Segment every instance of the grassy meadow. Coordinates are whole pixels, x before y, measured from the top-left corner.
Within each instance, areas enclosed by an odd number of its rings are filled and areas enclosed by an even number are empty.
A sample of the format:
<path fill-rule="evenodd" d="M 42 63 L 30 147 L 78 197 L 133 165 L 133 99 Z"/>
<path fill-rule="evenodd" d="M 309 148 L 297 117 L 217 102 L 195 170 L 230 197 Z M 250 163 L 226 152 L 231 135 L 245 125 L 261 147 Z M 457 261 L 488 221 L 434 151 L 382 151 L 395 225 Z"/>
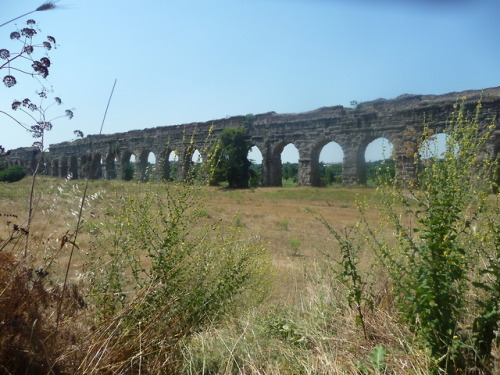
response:
<path fill-rule="evenodd" d="M 14 224 L 22 228 L 26 221 L 30 179 L 0 185 L 0 255 L 11 254 L 20 261 L 2 259 L 5 268 L 0 268 L 0 285 L 5 299 L 15 292 L 44 307 L 33 312 L 34 323 L 23 332 L 8 331 L 18 345 L 1 353 L 29 364 L 21 369 L 27 373 L 100 373 L 263 374 L 429 374 L 432 368 L 432 359 L 424 341 L 401 320 L 401 313 L 396 307 L 388 275 L 371 249 L 359 244 L 354 268 L 360 276 L 362 298 L 352 301 L 352 286 L 341 277 L 346 266 L 338 241 L 322 220 L 340 232 L 347 227 L 353 230 L 363 222 L 377 227 L 380 221 L 377 205 L 381 199 L 377 189 L 360 187 L 227 189 L 151 182 L 145 183 L 100 180 L 90 181 L 77 240 L 74 236 L 85 182 L 39 176 L 35 194 L 35 213 L 31 227 L 28 255 L 24 256 L 24 234 Z M 8 264 L 31 273 L 24 284 L 8 278 Z M 155 243 L 164 244 L 171 237 L 177 243 L 167 248 L 179 254 L 155 253 Z M 163 295 L 146 293 L 160 279 L 159 285 L 174 285 Z M 183 220 L 166 215 L 161 208 L 164 203 L 168 212 L 179 212 Z M 66 294 L 60 292 L 67 270 L 68 276 Z M 43 292 L 37 290 L 37 280 L 43 280 Z M 358 204 L 368 207 L 360 217 Z M 392 229 L 379 227 L 390 238 Z M 7 334 L 0 343 L 7 349 Z M 39 342 L 35 345 L 32 337 L 38 335 Z M 167 230 L 156 230 L 164 224 Z M 169 257 L 161 264 L 160 257 Z"/>

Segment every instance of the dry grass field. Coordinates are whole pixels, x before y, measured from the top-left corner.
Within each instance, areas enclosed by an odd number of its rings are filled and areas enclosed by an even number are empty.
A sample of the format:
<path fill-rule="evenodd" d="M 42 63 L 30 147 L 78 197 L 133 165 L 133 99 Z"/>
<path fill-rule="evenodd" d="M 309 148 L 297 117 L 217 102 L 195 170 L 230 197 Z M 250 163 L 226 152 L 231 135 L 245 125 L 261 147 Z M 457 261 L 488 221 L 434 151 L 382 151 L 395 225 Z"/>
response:
<path fill-rule="evenodd" d="M 314 217 L 320 215 L 338 229 L 354 224 L 359 217 L 356 202 L 357 197 L 375 198 L 376 188 L 262 188 L 242 190 L 230 190 L 208 186 L 201 191 L 203 206 L 199 208 L 198 219 L 203 222 L 220 221 L 233 224 L 247 236 L 263 243 L 271 255 L 278 276 L 274 293 L 277 299 L 295 297 L 297 288 L 303 288 L 304 266 L 323 258 L 322 252 L 334 252 L 337 245 L 327 229 Z M 62 266 L 67 262 L 65 251 L 59 252 L 60 242 L 65 234 L 74 232 L 80 200 L 83 193 L 84 181 L 68 181 L 41 176 L 38 183 L 36 209 L 32 231 L 33 255 L 40 262 L 58 252 L 57 263 Z M 103 219 L 104 211 L 116 204 L 116 195 L 135 194 L 141 190 L 143 183 L 115 181 L 92 181 L 89 187 L 88 202 L 84 211 L 84 220 L 93 221 Z M 27 215 L 27 197 L 29 193 L 29 180 L 25 179 L 17 183 L 0 185 L 1 213 L 0 239 L 6 240 L 14 222 L 22 227 Z M 81 274 L 89 244 L 94 235 L 84 228 L 78 241 L 80 250 L 73 264 L 73 278 Z M 377 217 L 376 211 L 372 210 L 367 217 L 375 221 Z M 19 242 L 13 241 L 8 246 L 19 246 Z M 156 188 L 162 184 L 151 183 Z M 367 266 L 373 259 L 366 259 Z"/>
<path fill-rule="evenodd" d="M 373 311 L 363 304 L 365 330 L 360 327 L 355 306 L 347 302 L 349 288 L 338 281 L 340 253 L 338 243 L 318 217 L 322 217 L 336 230 L 354 226 L 359 218 L 357 200 L 363 200 L 374 206 L 380 198 L 375 188 L 262 188 L 243 190 L 230 190 L 211 187 L 194 188 L 182 187 L 190 190 L 189 195 L 195 198 L 189 218 L 193 236 L 219 225 L 235 230 L 248 244 L 248 248 L 263 246 L 272 264 L 262 276 L 266 281 L 261 296 L 252 297 L 226 315 L 187 334 L 175 344 L 175 350 L 164 355 L 175 360 L 175 373 L 201 374 L 428 374 L 431 361 L 423 343 L 402 323 L 393 303 L 387 276 L 376 265 L 375 255 L 368 249 L 361 248 L 359 268 L 371 300 L 375 303 Z M 112 267 L 111 263 L 95 264 L 100 253 L 113 252 L 109 240 L 102 240 L 120 224 L 119 214 L 127 197 L 137 197 L 149 190 L 170 196 L 175 185 L 98 180 L 90 182 L 83 212 L 83 221 L 77 241 L 72 242 L 85 181 L 69 181 L 41 176 L 37 181 L 34 218 L 30 232 L 29 265 L 34 269 L 44 266 L 48 271 L 49 300 L 52 292 L 57 293 L 63 282 L 73 243 L 76 247 L 69 268 L 70 283 L 86 303 L 85 309 L 56 323 L 61 333 L 71 332 L 71 345 L 61 338 L 62 343 L 53 342 L 55 355 L 50 358 L 57 373 L 170 373 L 174 371 L 155 362 L 154 367 L 146 368 L 147 339 L 138 334 L 124 333 L 125 350 L 137 350 L 130 360 L 123 360 L 108 345 L 112 338 L 96 336 L 96 317 L 88 277 L 96 267 Z M 15 183 L 0 185 L 0 251 L 22 257 L 24 242 L 22 233 L 13 230 L 14 223 L 22 228 L 25 224 L 30 183 L 28 178 Z M 369 223 L 378 224 L 378 211 L 369 207 L 364 216 Z M 49 310 L 46 321 L 54 321 L 56 301 Z M 111 357 L 107 357 L 93 345 L 101 345 Z M 106 365 L 95 362 L 99 355 L 107 359 Z M 43 370 L 31 373 L 50 373 L 42 363 Z M 133 288 L 129 286 L 121 286 L 128 294 Z M 5 272 L 0 269 L 0 283 Z M 82 361 L 81 356 L 87 349 L 88 353 Z M 152 260 L 144 254 L 145 263 Z M 40 335 L 52 336 L 41 330 Z M 86 365 L 76 366 L 78 360 Z"/>

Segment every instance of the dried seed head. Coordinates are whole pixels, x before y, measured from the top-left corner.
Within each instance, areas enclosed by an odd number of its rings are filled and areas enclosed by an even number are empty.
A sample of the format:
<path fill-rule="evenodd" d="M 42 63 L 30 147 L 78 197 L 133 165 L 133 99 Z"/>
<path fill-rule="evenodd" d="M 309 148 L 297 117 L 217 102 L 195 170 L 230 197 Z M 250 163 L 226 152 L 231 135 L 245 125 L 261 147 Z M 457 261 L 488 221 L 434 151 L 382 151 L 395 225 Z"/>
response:
<path fill-rule="evenodd" d="M 1 59 L 5 59 L 5 60 L 9 58 L 10 57 L 10 53 L 9 50 L 5 49 L 0 49 L 0 57 Z"/>
<path fill-rule="evenodd" d="M 6 87 L 13 87 L 17 82 L 14 76 L 8 75 L 3 78 L 3 83 L 4 83 Z"/>
<path fill-rule="evenodd" d="M 45 57 L 44 57 L 40 59 L 40 62 L 46 67 L 50 67 L 51 63 L 49 58 Z"/>
<path fill-rule="evenodd" d="M 49 74 L 49 72 L 47 68 L 42 62 L 38 61 L 34 61 L 32 65 L 33 70 L 39 74 L 44 78 L 46 78 Z M 50 60 L 49 63 L 50 65 Z"/>
<path fill-rule="evenodd" d="M 57 7 L 55 3 L 56 2 L 48 1 L 39 6 L 36 10 L 37 11 L 42 11 L 51 10 L 57 8 Z"/>
<path fill-rule="evenodd" d="M 26 37 L 31 38 L 36 34 L 37 34 L 36 30 L 32 28 L 24 28 L 22 29 L 21 30 L 21 34 Z"/>

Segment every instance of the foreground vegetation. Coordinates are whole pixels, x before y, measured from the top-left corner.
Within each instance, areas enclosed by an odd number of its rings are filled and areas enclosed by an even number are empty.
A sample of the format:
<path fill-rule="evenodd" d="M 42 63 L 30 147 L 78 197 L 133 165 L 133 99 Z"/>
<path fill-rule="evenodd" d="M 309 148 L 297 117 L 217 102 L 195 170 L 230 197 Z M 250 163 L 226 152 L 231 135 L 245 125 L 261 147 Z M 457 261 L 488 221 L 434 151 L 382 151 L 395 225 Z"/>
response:
<path fill-rule="evenodd" d="M 83 188 L 83 181 L 65 181 L 44 177 L 39 182 L 39 198 L 32 228 L 32 246 L 28 258 L 22 257 L 22 229 L 29 180 L 0 185 L 3 214 L 17 215 L 2 217 L 2 309 L 2 365 L 10 372 L 53 373 L 112 373 L 265 374 L 362 373 L 429 374 L 435 365 L 426 342 L 401 317 L 393 281 L 380 267 L 375 252 L 364 245 L 357 254 L 356 269 L 362 277 L 362 292 L 372 304 L 361 302 L 364 328 L 360 323 L 350 284 L 342 283 L 342 252 L 329 230 L 316 219 L 321 217 L 334 228 L 343 228 L 363 223 L 378 224 L 376 208 L 367 208 L 361 221 L 357 208 L 360 195 L 373 207 L 380 199 L 379 192 L 368 188 L 264 188 L 237 191 L 182 186 L 174 184 L 95 181 L 90 183 L 81 234 L 70 268 L 70 286 L 62 296 L 61 289 L 72 243 L 73 224 Z M 461 315 L 464 328 L 478 311 L 470 305 Z M 471 336 L 454 341 L 473 346 Z M 56 317 L 61 297 L 63 302 L 58 323 Z M 488 368 L 499 368 L 491 357 Z M 391 237 L 393 230 L 387 227 L 383 232 Z M 493 354 L 498 355 L 498 349 L 493 340 Z"/>
<path fill-rule="evenodd" d="M 415 161 L 416 176 L 394 175 L 394 162 L 373 165 L 370 181 L 380 186 L 379 190 L 359 188 L 225 190 L 202 186 L 200 177 L 181 183 L 146 183 L 61 180 L 38 176 L 39 164 L 28 179 L 16 172 L 0 185 L 0 372 L 7 374 L 456 374 L 493 374 L 499 372 L 500 248 L 500 205 L 498 192 L 498 161 L 482 150 L 494 127 L 478 123 L 480 103 L 475 118 L 459 106 L 447 130 L 448 139 L 444 155 L 421 158 L 421 149 L 434 134 L 426 128 L 419 149 L 406 151 Z M 53 37 L 39 45 L 34 44 L 35 20 L 27 20 L 27 27 L 10 35 L 24 46 L 17 56 L 2 48 L 3 67 L 10 72 L 2 79 L 7 88 L 17 84 L 9 63 L 26 54 L 36 74 L 45 79 L 51 62 L 46 56 L 37 61 L 30 57 L 35 47 L 52 49 Z M 53 127 L 42 104 L 48 96 L 43 88 L 40 107 L 27 100 L 13 102 L 12 109 L 29 115 L 26 125 L 6 112 L 2 112 L 40 140 L 34 144 L 43 154 L 45 133 Z M 224 175 L 228 168 L 218 171 L 231 187 L 247 186 L 252 173 Z M 338 181 L 338 166 L 322 167 L 324 186 Z M 246 157 L 250 144 L 245 144 L 239 155 L 238 169 L 251 168 Z M 293 181 L 293 165 L 286 165 L 284 178 Z M 53 9 L 55 5 L 49 1 L 30 13 Z M 218 159 L 232 159 L 222 150 Z M 129 177 L 134 173 L 130 165 L 126 166 Z M 230 138 L 240 139 L 241 133 L 233 133 Z M 67 109 L 64 116 L 71 118 L 73 113 Z"/>
<path fill-rule="evenodd" d="M 2 364 L 13 374 L 29 369 L 33 373 L 48 373 L 50 367 L 57 373 L 127 372 L 234 373 L 303 373 L 322 372 L 355 373 L 359 367 L 371 369 L 373 352 L 378 343 L 392 354 L 379 359 L 400 369 L 399 357 L 415 368 L 426 369 L 428 359 L 406 329 L 390 313 L 390 304 L 382 294 L 372 323 L 368 323 L 372 337 L 364 338 L 344 297 L 347 292 L 337 281 L 331 269 L 337 267 L 319 251 L 333 247 L 327 232 L 305 209 L 312 208 L 341 226 L 356 221 L 356 194 L 361 193 L 373 196 L 376 191 L 364 189 L 263 189 L 240 191 L 227 191 L 211 188 L 181 187 L 175 184 L 96 181 L 89 185 L 89 200 L 84 209 L 84 223 L 70 270 L 71 286 L 65 293 L 58 323 L 56 317 L 72 240 L 72 228 L 83 187 L 82 182 L 42 178 L 39 182 L 40 199 L 32 227 L 32 248 L 27 259 L 22 257 L 22 224 L 26 195 L 29 191 L 29 180 L 0 185 L 3 215 L 16 215 L 2 217 L 2 320 Z M 182 216 L 166 220 L 167 210 L 160 214 L 159 196 L 176 197 L 174 212 Z M 369 269 L 372 260 L 367 258 L 363 267 Z"/>

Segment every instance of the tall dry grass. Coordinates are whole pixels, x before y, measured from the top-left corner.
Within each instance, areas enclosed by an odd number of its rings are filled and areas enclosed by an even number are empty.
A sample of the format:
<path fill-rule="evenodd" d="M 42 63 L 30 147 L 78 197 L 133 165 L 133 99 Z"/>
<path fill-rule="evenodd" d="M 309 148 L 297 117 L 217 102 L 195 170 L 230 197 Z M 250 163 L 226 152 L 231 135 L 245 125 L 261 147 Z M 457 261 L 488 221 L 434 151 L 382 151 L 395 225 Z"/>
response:
<path fill-rule="evenodd" d="M 94 252 L 106 250 L 95 245 L 105 232 L 114 228 L 109 219 L 120 210 L 124 196 L 138 196 L 146 184 L 120 181 L 92 181 L 89 186 L 89 203 L 85 205 L 84 222 L 70 274 L 70 287 L 65 295 L 61 323 L 57 326 L 55 319 L 71 238 L 71 231 L 82 183 L 43 177 L 40 181 L 37 211 L 32 224 L 34 250 L 32 263 L 23 263 L 15 238 L 23 234 L 13 232 L 13 224 L 23 226 L 26 192 L 30 189 L 27 181 L 0 185 L 1 213 L 17 215 L 0 217 L 0 241 L 9 242 L 0 255 L 0 299 L 3 325 L 0 325 L 2 362 L 23 373 L 44 374 L 110 373 L 263 374 L 425 374 L 430 371 L 431 361 L 423 343 L 403 324 L 392 299 L 391 285 L 370 251 L 360 254 L 360 269 L 370 275 L 368 280 L 375 304 L 373 311 L 365 309 L 366 338 L 356 320 L 356 313 L 346 302 L 347 289 L 336 279 L 337 264 L 333 260 L 339 254 L 336 242 L 308 210 L 313 210 L 338 228 L 357 221 L 356 197 L 360 194 L 376 200 L 375 189 L 334 188 L 316 189 L 299 188 L 234 191 L 205 188 L 199 192 L 208 198 L 191 213 L 200 229 L 217 223 L 230 225 L 238 231 L 264 244 L 271 254 L 273 267 L 265 277 L 273 281 L 271 291 L 259 305 L 246 307 L 210 321 L 201 328 L 185 336 L 183 331 L 190 329 L 180 315 L 159 328 L 164 315 L 160 310 L 147 322 L 132 325 L 134 304 L 144 303 L 147 290 L 140 292 L 107 321 L 99 321 L 87 277 Z M 378 219 L 377 212 L 368 210 L 365 218 L 375 223 Z M 290 247 L 290 239 L 298 240 L 298 250 Z M 151 183 L 154 189 L 162 189 L 160 184 Z M 174 305 L 165 303 L 165 312 Z M 333 257 L 325 257 L 323 252 L 329 252 Z M 153 354 L 158 361 L 150 362 Z"/>

